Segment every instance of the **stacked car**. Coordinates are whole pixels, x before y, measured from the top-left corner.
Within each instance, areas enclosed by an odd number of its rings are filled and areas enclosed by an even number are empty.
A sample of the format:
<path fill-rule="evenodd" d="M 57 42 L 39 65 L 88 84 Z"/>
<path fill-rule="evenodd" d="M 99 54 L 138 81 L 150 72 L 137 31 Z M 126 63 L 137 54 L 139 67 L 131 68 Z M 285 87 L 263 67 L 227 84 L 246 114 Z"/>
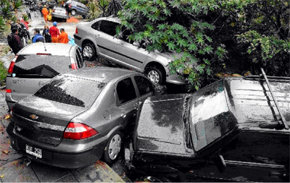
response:
<path fill-rule="evenodd" d="M 101 158 L 110 164 L 117 160 L 124 149 L 127 164 L 135 175 L 150 175 L 154 177 L 151 181 L 187 181 L 186 177 L 194 177 L 194 180 L 221 181 L 289 181 L 290 99 L 290 78 L 260 76 L 232 78 L 226 78 L 215 82 L 191 94 L 156 95 L 155 86 L 162 84 L 171 83 L 179 86 L 185 84 L 185 80 L 178 75 L 169 73 L 168 64 L 181 55 L 172 53 L 149 52 L 145 50 L 144 46 L 130 41 L 128 37 L 131 33 L 123 30 L 121 36 L 116 36 L 116 29 L 120 24 L 120 19 L 112 17 L 105 17 L 78 24 L 74 36 L 77 46 L 63 44 L 41 43 L 32 44 L 22 49 L 12 62 L 8 71 L 6 100 L 13 116 L 6 132 L 10 135 L 12 147 L 35 161 L 63 168 L 79 168 L 93 163 Z M 99 66 L 95 68 L 84 68 L 84 59 L 91 61 L 97 57 L 101 57 L 124 68 L 114 68 Z"/>

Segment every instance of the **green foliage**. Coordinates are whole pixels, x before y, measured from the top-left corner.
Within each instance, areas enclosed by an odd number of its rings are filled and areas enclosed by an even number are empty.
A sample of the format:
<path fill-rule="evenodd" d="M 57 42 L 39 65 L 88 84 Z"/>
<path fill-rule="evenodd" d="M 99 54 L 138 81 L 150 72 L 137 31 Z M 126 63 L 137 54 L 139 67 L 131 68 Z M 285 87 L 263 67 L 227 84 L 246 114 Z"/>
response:
<path fill-rule="evenodd" d="M 22 4 L 22 0 L 14 0 L 14 10 L 20 8 L 20 7 Z"/>
<path fill-rule="evenodd" d="M 226 65 L 234 63 L 235 60 L 246 60 L 242 68 L 247 70 L 252 63 L 270 62 L 281 68 L 285 62 L 289 62 L 288 54 L 289 48 L 289 12 L 288 2 L 280 0 L 204 0 L 125 0 L 126 3 L 122 11 L 118 12 L 123 27 L 133 33 L 129 36 L 129 40 L 137 42 L 148 50 L 151 51 L 157 50 L 163 52 L 171 52 L 177 55 L 175 60 L 170 63 L 169 66 L 171 73 L 177 73 L 186 77 L 190 83 L 197 89 L 202 85 L 213 78 L 214 73 L 224 70 Z M 286 67 L 281 74 L 285 76 L 290 69 Z M 271 68 L 273 66 L 268 64 L 263 66 Z M 249 59 L 251 59 L 251 63 L 247 64 Z"/>
<path fill-rule="evenodd" d="M 94 0 L 90 0 L 88 4 L 89 12 L 88 18 L 89 20 L 93 20 L 97 18 L 97 16 L 98 18 L 101 12 L 99 8 L 98 9 L 99 5 L 98 7 L 98 2 Z"/>
<path fill-rule="evenodd" d="M 5 28 L 5 21 L 3 17 L 3 16 L 0 15 L 0 32 L 4 32 Z"/>
<path fill-rule="evenodd" d="M 212 33 L 215 31 L 215 26 L 211 21 L 207 21 L 205 17 L 211 12 L 220 11 L 230 11 L 230 9 L 238 9 L 242 7 L 241 3 L 237 3 L 237 1 L 233 1 L 223 0 L 225 1 L 211 0 L 202 1 L 196 0 L 138 0 L 127 0 L 123 10 L 119 14 L 123 26 L 135 33 L 128 38 L 139 43 L 146 47 L 147 50 L 152 51 L 157 50 L 163 52 L 168 52 L 168 51 L 179 54 L 181 53 L 180 57 L 170 63 L 169 67 L 172 73 L 178 73 L 182 75 L 186 75 L 189 82 L 197 89 L 201 86 L 202 78 L 206 78 L 212 74 L 213 62 L 219 62 L 220 65 L 226 57 L 227 52 L 224 45 L 219 41 L 213 41 Z M 247 0 L 242 2 L 246 4 Z"/>
<path fill-rule="evenodd" d="M 2 61 L 0 61 L 0 86 L 3 86 L 5 84 L 5 80 L 7 75 L 7 70 L 4 66 Z"/>

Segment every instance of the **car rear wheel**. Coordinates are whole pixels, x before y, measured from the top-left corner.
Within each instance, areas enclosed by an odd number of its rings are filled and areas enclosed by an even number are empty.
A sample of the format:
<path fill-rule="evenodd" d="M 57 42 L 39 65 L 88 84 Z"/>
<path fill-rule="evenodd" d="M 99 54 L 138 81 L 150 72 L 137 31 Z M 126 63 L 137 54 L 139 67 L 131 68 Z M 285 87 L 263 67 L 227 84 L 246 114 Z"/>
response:
<path fill-rule="evenodd" d="M 158 67 L 154 66 L 149 66 L 145 71 L 145 73 L 148 78 L 152 83 L 156 85 L 158 84 L 162 84 L 164 82 L 164 78 L 163 73 Z"/>
<path fill-rule="evenodd" d="M 71 10 L 71 15 L 74 16 L 76 15 L 76 10 Z"/>
<path fill-rule="evenodd" d="M 94 45 L 93 44 L 93 43 L 88 42 L 84 44 L 82 48 L 82 53 L 85 60 L 92 61 L 96 58 L 96 50 Z"/>
<path fill-rule="evenodd" d="M 122 143 L 122 133 L 118 131 L 111 136 L 108 142 L 104 151 L 104 160 L 109 164 L 113 163 L 118 157 L 121 151 Z"/>

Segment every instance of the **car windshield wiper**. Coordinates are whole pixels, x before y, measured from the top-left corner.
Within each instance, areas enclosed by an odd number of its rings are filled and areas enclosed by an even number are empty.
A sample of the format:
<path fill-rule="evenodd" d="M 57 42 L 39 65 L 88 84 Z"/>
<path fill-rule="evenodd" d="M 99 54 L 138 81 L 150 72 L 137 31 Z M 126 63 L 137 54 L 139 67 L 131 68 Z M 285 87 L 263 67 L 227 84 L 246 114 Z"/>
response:
<path fill-rule="evenodd" d="M 190 112 L 190 104 L 192 100 L 192 97 L 188 96 L 185 98 L 184 107 L 183 120 L 185 127 L 186 144 L 187 147 L 192 149 L 193 147 L 192 136 L 190 128 L 190 122 L 189 118 Z"/>

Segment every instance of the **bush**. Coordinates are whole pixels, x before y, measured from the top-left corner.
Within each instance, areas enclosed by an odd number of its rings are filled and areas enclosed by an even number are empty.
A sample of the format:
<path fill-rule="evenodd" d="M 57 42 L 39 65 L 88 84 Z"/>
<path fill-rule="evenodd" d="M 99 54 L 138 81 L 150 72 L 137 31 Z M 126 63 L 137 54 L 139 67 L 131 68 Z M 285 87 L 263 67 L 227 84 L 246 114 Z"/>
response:
<path fill-rule="evenodd" d="M 6 85 L 5 84 L 5 82 L 7 74 L 7 70 L 4 66 L 2 61 L 0 61 L 0 86 Z"/>

